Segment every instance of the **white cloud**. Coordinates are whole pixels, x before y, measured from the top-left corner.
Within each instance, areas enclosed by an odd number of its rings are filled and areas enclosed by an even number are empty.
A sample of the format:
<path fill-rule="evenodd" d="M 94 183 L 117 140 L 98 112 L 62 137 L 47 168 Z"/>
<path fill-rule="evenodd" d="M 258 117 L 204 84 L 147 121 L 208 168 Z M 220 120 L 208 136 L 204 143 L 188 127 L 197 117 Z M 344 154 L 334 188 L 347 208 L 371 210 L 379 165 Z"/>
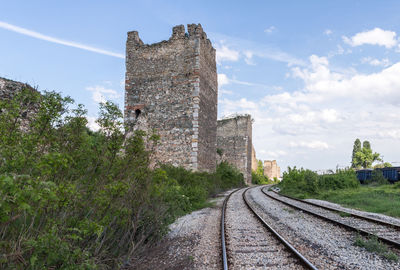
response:
<path fill-rule="evenodd" d="M 313 141 L 307 142 L 304 141 L 296 142 L 293 141 L 288 144 L 292 147 L 299 147 L 312 149 L 319 150 L 324 150 L 330 148 L 328 144 L 325 142 L 317 140 Z"/>
<path fill-rule="evenodd" d="M 264 30 L 265 33 L 270 34 L 275 31 L 276 31 L 276 27 L 275 26 L 271 26 L 267 28 Z"/>
<path fill-rule="evenodd" d="M 339 121 L 339 113 L 334 109 L 323 109 L 320 115 L 321 119 L 329 123 L 333 123 Z"/>
<path fill-rule="evenodd" d="M 391 63 L 389 59 L 388 58 L 380 59 L 382 60 L 372 58 L 370 57 L 365 57 L 361 59 L 361 63 L 367 63 L 373 66 L 378 66 L 387 67 L 391 65 Z"/>
<path fill-rule="evenodd" d="M 332 30 L 328 29 L 327 28 L 324 32 L 324 34 L 328 36 L 332 34 L 333 33 Z"/>
<path fill-rule="evenodd" d="M 219 94 L 224 95 L 233 95 L 234 93 L 234 92 L 229 90 L 221 89 L 220 91 L 219 89 Z"/>
<path fill-rule="evenodd" d="M 86 117 L 88 121 L 87 126 L 90 129 L 94 131 L 98 131 L 100 128 L 100 127 L 96 122 L 96 117 L 86 116 L 88 117 Z"/>
<path fill-rule="evenodd" d="M 396 140 L 400 139 L 400 130 L 398 129 L 393 129 L 395 130 L 390 130 L 380 131 L 378 132 L 378 136 L 384 139 L 390 138 L 392 139 L 396 139 Z"/>
<path fill-rule="evenodd" d="M 239 60 L 240 53 L 236 50 L 228 48 L 228 46 L 221 44 L 223 45 L 216 45 L 216 61 L 219 65 L 220 64 L 224 61 L 232 61 L 234 62 Z"/>
<path fill-rule="evenodd" d="M 247 61 L 253 60 L 257 57 L 286 63 L 290 66 L 297 65 L 303 66 L 306 64 L 303 60 L 289 54 L 283 51 L 278 48 L 244 39 L 237 38 L 219 34 L 214 33 L 214 37 L 219 40 L 219 44 L 216 44 L 215 47 L 217 51 L 217 62 L 219 65 L 223 61 L 237 61 L 244 56 L 246 61 L 246 52 L 251 52 L 251 59 L 247 56 Z M 251 61 L 250 63 L 255 63 Z"/>
<path fill-rule="evenodd" d="M 245 60 L 246 64 L 251 65 L 255 65 L 255 64 L 252 58 L 253 58 L 253 52 L 251 51 L 245 51 L 244 54 L 245 56 Z"/>
<path fill-rule="evenodd" d="M 310 57 L 311 69 L 306 68 L 302 69 L 296 67 L 292 69 L 294 77 L 300 78 L 304 81 L 306 91 L 294 93 L 291 97 L 296 97 L 297 101 L 304 99 L 310 99 L 314 101 L 318 101 L 327 100 L 335 98 L 355 97 L 359 100 L 368 100 L 376 102 L 384 100 L 391 103 L 400 103 L 400 93 L 398 90 L 400 87 L 400 63 L 397 63 L 379 72 L 370 74 L 352 74 L 340 72 L 335 72 L 330 69 L 328 60 L 324 57 L 319 57 L 314 55 Z"/>
<path fill-rule="evenodd" d="M 247 86 L 259 87 L 264 88 L 268 88 L 268 86 L 263 84 L 249 82 L 245 81 L 237 80 L 238 79 L 228 78 L 228 76 L 226 74 L 220 73 L 218 75 L 218 84 L 219 88 L 220 88 L 225 85 L 231 84 L 235 84 Z"/>
<path fill-rule="evenodd" d="M 263 154 L 264 154 L 265 158 L 266 156 L 265 160 L 269 160 L 274 159 L 287 155 L 287 152 L 281 150 L 273 151 L 267 151 L 263 150 L 259 152 Z"/>
<path fill-rule="evenodd" d="M 225 85 L 229 84 L 229 80 L 226 74 L 223 74 L 219 73 L 217 79 L 218 77 L 218 84 L 219 88 Z"/>
<path fill-rule="evenodd" d="M 397 43 L 396 37 L 396 33 L 392 31 L 386 30 L 384 30 L 380 28 L 375 28 L 372 30 L 366 31 L 358 33 L 353 36 L 349 38 L 345 36 L 343 36 L 343 41 L 348 44 L 354 47 L 356 46 L 360 46 L 365 44 L 383 46 L 387 48 L 391 48 L 395 46 Z"/>
<path fill-rule="evenodd" d="M 86 87 L 86 91 L 87 90 L 92 92 L 92 98 L 95 102 L 100 103 L 105 102 L 110 99 L 116 99 L 122 96 L 121 95 L 121 94 L 117 92 L 118 91 L 112 89 L 108 89 L 103 86 L 95 85 L 97 86 L 92 86 Z"/>
<path fill-rule="evenodd" d="M 314 169 L 331 168 L 338 164 L 343 164 L 350 160 L 352 144 L 357 137 L 370 140 L 373 144 L 373 150 L 385 154 L 387 161 L 396 157 L 389 157 L 390 150 L 400 137 L 400 129 L 396 129 L 396 123 L 400 123 L 400 114 L 396 113 L 400 104 L 400 61 L 387 67 L 381 67 L 379 71 L 368 74 L 359 73 L 353 69 L 333 69 L 330 65 L 328 58 L 312 55 L 309 59 L 309 64 L 303 67 L 293 67 L 289 78 L 293 77 L 301 80 L 303 84 L 295 91 L 290 92 L 284 89 L 279 92 L 270 94 L 251 100 L 244 98 L 222 98 L 219 103 L 219 115 L 226 115 L 234 113 L 249 113 L 255 121 L 253 125 L 253 140 L 261 151 L 256 150 L 260 159 L 278 157 L 276 148 L 289 154 L 282 159 L 280 166 L 284 167 L 296 165 Z M 310 149 L 327 151 L 326 158 L 321 159 L 317 151 L 309 151 Z"/>
<path fill-rule="evenodd" d="M 0 28 L 1 28 L 15 32 L 21 34 L 42 40 L 67 46 L 81 49 L 101 54 L 115 57 L 124 59 L 125 58 L 124 54 L 117 53 L 98 48 L 71 41 L 64 40 L 46 35 L 30 30 L 0 21 Z"/>

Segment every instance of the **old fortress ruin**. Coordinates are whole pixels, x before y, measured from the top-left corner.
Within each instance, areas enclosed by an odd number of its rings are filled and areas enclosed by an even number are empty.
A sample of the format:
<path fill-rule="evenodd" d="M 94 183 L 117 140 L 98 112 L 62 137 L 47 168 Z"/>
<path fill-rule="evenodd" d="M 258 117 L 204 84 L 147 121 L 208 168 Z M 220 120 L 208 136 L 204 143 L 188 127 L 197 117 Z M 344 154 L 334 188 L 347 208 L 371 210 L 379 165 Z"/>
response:
<path fill-rule="evenodd" d="M 243 174 L 247 184 L 251 184 L 251 170 L 257 170 L 258 163 L 252 140 L 252 119 L 250 115 L 239 115 L 217 120 L 218 92 L 216 57 L 216 52 L 200 24 L 189 24 L 186 31 L 183 25 L 174 26 L 169 40 L 151 44 L 144 44 L 140 38 L 137 31 L 128 32 L 126 47 L 126 66 L 124 120 L 133 130 L 143 130 L 149 133 L 154 132 L 160 134 L 160 141 L 155 148 L 153 155 L 154 163 L 166 163 L 192 170 L 213 172 L 219 162 L 225 161 L 237 167 Z M 10 99 L 17 92 L 24 88 L 34 89 L 28 85 L 6 79 L 0 77 L 0 99 Z M 270 178 L 280 177 L 280 170 L 275 161 L 264 161 L 264 174 Z"/>
<path fill-rule="evenodd" d="M 156 131 L 160 136 L 160 142 L 155 151 L 154 155 L 156 162 L 169 163 L 175 166 L 181 166 L 187 169 L 203 171 L 214 171 L 218 162 L 225 161 L 235 166 L 243 173 L 246 183 L 251 183 L 251 170 L 258 167 L 252 140 L 252 120 L 250 115 L 239 115 L 217 121 L 218 91 L 216 59 L 216 52 L 200 24 L 188 24 L 186 33 L 184 25 L 173 26 L 172 34 L 169 40 L 151 44 L 144 44 L 140 38 L 137 31 L 128 32 L 126 48 L 125 108 L 124 113 L 125 121 L 136 130 L 143 130 L 149 132 Z M 267 170 L 272 178 L 276 176 L 276 162 Z M 274 174 L 269 173 L 275 168 Z"/>
<path fill-rule="evenodd" d="M 129 32 L 126 47 L 125 119 L 137 129 L 148 131 L 155 130 L 161 136 L 161 141 L 154 154 L 157 161 L 182 166 L 187 169 L 206 171 L 214 171 L 216 167 L 217 100 L 218 92 L 215 51 L 200 24 L 189 24 L 187 34 L 183 25 L 174 27 L 172 35 L 169 40 L 149 45 L 143 43 L 136 31 Z"/>

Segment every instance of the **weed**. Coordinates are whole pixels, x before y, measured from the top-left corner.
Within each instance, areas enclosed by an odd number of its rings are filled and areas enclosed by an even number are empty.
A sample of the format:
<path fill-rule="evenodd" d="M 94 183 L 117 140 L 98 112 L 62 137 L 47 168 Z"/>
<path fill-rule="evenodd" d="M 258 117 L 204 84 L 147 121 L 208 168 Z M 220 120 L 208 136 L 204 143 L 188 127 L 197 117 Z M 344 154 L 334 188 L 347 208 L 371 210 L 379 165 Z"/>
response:
<path fill-rule="evenodd" d="M 353 245 L 365 248 L 367 251 L 375 253 L 382 256 L 387 259 L 389 260 L 398 261 L 398 256 L 388 249 L 388 247 L 384 244 L 380 242 L 376 236 L 369 237 L 364 240 L 364 238 L 359 235 L 358 234 Z"/>
<path fill-rule="evenodd" d="M 352 215 L 349 213 L 340 211 L 339 214 L 341 217 L 349 217 Z"/>
<path fill-rule="evenodd" d="M 294 213 L 294 210 L 290 208 L 283 208 L 283 210 L 288 212 L 289 213 Z"/>

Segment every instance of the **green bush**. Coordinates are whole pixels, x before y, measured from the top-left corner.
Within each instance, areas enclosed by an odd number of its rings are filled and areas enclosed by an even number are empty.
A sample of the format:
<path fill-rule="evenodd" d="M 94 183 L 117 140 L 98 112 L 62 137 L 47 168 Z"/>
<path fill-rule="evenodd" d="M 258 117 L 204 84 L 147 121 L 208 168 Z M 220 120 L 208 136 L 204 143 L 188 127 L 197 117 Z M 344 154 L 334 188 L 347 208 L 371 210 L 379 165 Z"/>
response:
<path fill-rule="evenodd" d="M 258 160 L 257 163 L 257 167 L 256 171 L 254 171 L 252 170 L 251 176 L 252 174 L 252 183 L 258 185 L 268 184 L 270 183 L 277 182 L 277 179 L 273 181 L 271 181 L 268 177 L 264 175 L 264 171 L 263 164 L 261 160 Z"/>
<path fill-rule="evenodd" d="M 310 170 L 306 170 L 302 168 L 298 170 L 296 167 L 292 168 L 288 167 L 288 172 L 284 172 L 282 181 L 279 184 L 280 189 L 281 187 L 282 192 L 288 194 L 302 198 L 309 196 L 315 195 L 325 191 L 332 190 L 351 188 L 355 188 L 359 187 L 359 183 L 353 170 L 339 170 L 333 174 L 320 175 Z"/>
<path fill-rule="evenodd" d="M 378 186 L 382 185 L 389 184 L 389 181 L 384 177 L 382 172 L 378 170 L 373 170 L 372 173 L 371 178 L 366 180 L 364 183 L 373 186 Z"/>
<path fill-rule="evenodd" d="M 29 90 L 22 90 L 11 101 L 0 101 L 0 269 L 119 269 L 133 254 L 158 240 L 168 232 L 168 225 L 179 216 L 204 206 L 208 197 L 222 190 L 243 185 L 243 176 L 229 164 L 221 164 L 213 174 L 191 172 L 183 169 L 166 166 L 153 170 L 149 169 L 149 153 L 144 145 L 145 140 L 156 145 L 158 136 L 138 131 L 129 136 L 122 120 L 122 114 L 116 105 L 108 102 L 101 104 L 98 122 L 100 130 L 96 132 L 87 129 L 86 112 L 82 105 L 74 106 L 73 100 L 54 92 L 47 92 L 42 95 Z M 22 119 L 21 115 L 28 106 L 35 111 L 28 119 Z"/>

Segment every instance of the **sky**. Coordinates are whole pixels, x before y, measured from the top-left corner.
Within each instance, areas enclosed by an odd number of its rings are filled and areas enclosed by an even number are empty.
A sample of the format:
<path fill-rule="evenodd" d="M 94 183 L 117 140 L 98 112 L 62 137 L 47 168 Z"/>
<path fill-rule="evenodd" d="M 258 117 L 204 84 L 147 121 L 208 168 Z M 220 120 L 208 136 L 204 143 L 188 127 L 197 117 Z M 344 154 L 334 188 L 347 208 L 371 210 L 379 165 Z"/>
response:
<path fill-rule="evenodd" d="M 350 166 L 353 143 L 356 138 L 370 141 L 373 150 L 381 154 L 384 160 L 400 167 L 400 115 L 398 111 L 400 103 L 400 38 L 399 1 L 316 1 L 133 1 L 84 1 L 0 0 L 0 77 L 28 83 L 42 91 L 53 90 L 72 97 L 78 103 L 83 103 L 88 110 L 88 119 L 93 128 L 100 102 L 111 99 L 123 110 L 126 32 L 136 30 L 143 41 L 149 44 L 169 39 L 173 26 L 181 24 L 201 23 L 217 52 L 217 64 L 219 88 L 218 118 L 238 114 L 250 113 L 253 119 L 253 142 L 259 160 L 276 160 L 282 169 L 295 166 L 319 171 Z"/>

